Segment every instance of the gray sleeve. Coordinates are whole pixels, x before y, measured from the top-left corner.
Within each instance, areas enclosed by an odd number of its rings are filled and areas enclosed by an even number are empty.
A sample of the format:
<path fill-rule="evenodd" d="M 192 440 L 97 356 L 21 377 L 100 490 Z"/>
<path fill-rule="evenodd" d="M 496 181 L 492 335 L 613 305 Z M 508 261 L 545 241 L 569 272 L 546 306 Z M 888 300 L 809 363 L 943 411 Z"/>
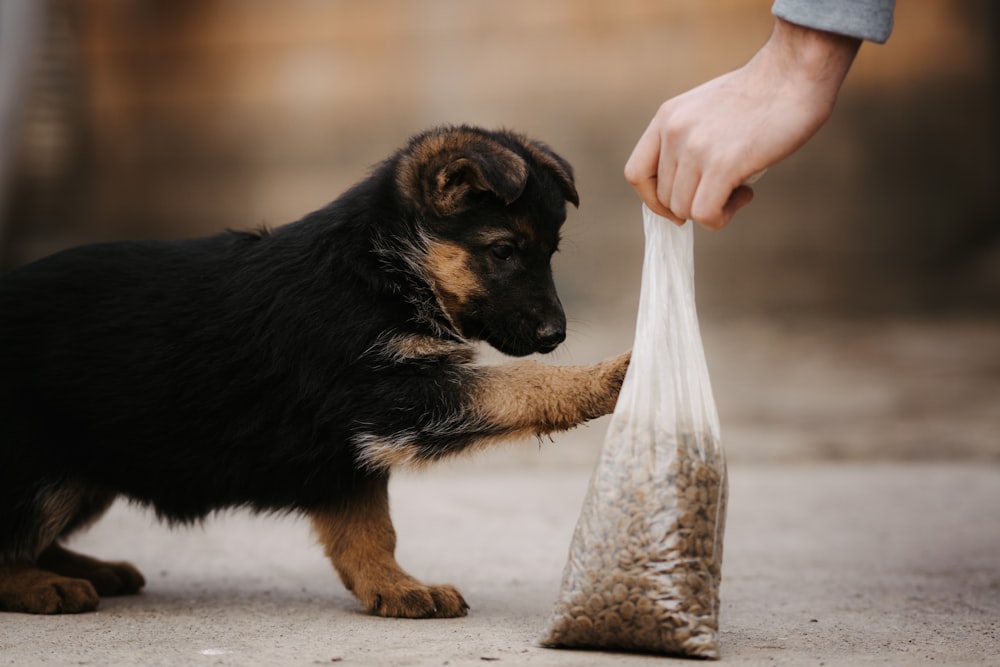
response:
<path fill-rule="evenodd" d="M 807 27 L 884 44 L 892 32 L 895 0 L 774 0 L 771 14 L 786 21 Z"/>

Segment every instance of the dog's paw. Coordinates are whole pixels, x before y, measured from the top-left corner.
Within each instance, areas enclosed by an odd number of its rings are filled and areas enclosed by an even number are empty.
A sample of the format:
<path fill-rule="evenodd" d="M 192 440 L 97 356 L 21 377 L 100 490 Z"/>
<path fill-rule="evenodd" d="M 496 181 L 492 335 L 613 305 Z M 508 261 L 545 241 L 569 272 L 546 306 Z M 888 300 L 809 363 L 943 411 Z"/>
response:
<path fill-rule="evenodd" d="M 618 356 L 604 361 L 597 365 L 597 376 L 598 380 L 597 395 L 597 411 L 596 418 L 613 412 L 631 359 L 631 350 Z"/>
<path fill-rule="evenodd" d="M 616 399 L 622 385 L 631 360 L 631 351 L 628 351 L 603 363 L 608 367 L 606 371 L 608 380 L 609 392 L 613 394 Z"/>
<path fill-rule="evenodd" d="M 0 610 L 38 614 L 54 614 L 77 613 L 92 611 L 98 607 L 99 595 L 90 581 L 62 576 L 36 569 L 20 570 L 14 575 L 5 575 L 0 583 Z"/>
<path fill-rule="evenodd" d="M 450 585 L 425 586 L 416 582 L 410 582 L 383 589 L 375 594 L 369 605 L 369 611 L 374 614 L 386 617 L 411 618 L 449 618 L 466 616 L 469 608 L 459 591 Z"/>
<path fill-rule="evenodd" d="M 99 596 L 115 596 L 136 594 L 145 584 L 145 580 L 141 572 L 128 562 L 99 562 L 95 567 L 82 575 L 86 579 L 92 583 Z"/>

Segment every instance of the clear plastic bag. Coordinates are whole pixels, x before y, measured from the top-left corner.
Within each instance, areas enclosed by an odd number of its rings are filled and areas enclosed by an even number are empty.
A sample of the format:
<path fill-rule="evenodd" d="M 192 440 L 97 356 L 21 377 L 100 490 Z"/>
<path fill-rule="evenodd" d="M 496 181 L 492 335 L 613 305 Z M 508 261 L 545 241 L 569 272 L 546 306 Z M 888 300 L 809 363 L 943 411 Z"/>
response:
<path fill-rule="evenodd" d="M 726 465 L 719 435 L 719 424 L 700 335 L 694 297 L 693 222 L 680 227 L 643 207 L 646 245 L 635 339 L 629 367 L 575 531 L 559 597 L 542 644 L 551 647 L 610 649 L 718 659 L 719 592 L 727 493 Z"/>

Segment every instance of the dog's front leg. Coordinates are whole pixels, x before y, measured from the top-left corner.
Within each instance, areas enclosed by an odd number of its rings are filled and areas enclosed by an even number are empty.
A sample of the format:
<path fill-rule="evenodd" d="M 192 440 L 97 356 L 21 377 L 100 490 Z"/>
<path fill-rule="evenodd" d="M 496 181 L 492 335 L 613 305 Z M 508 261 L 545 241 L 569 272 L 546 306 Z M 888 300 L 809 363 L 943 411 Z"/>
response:
<path fill-rule="evenodd" d="M 368 470 L 383 471 L 402 465 L 418 466 L 509 439 L 540 436 L 569 429 L 613 411 L 629 364 L 630 352 L 591 366 L 551 366 L 535 360 L 514 362 L 492 366 L 466 366 L 461 377 L 461 402 L 452 412 L 402 430 L 381 434 L 368 432 L 357 438 L 359 463 Z M 422 405 L 416 412 L 427 415 L 435 411 Z"/>
<path fill-rule="evenodd" d="M 325 551 L 347 589 L 351 591 L 369 612 L 388 617 L 423 618 L 441 618 L 465 616 L 469 607 L 459 592 L 451 585 L 424 585 L 402 570 L 394 558 L 396 538 L 389 511 L 387 487 L 388 473 L 371 478 L 357 494 L 337 507 L 311 512 L 313 526 Z"/>
<path fill-rule="evenodd" d="M 527 361 L 480 367 L 473 385 L 471 409 L 472 423 L 486 433 L 502 438 L 543 435 L 572 428 L 592 419 L 609 414 L 614 410 L 630 359 L 630 352 L 592 366 L 553 366 L 534 361 Z"/>

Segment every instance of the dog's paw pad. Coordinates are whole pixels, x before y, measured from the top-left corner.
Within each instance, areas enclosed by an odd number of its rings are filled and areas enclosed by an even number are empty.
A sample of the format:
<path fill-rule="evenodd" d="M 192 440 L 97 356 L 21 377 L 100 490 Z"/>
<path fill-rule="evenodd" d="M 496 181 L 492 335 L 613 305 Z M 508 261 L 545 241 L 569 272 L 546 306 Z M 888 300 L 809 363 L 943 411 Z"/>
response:
<path fill-rule="evenodd" d="M 456 588 L 448 585 L 426 586 L 417 584 L 402 586 L 379 592 L 369 610 L 379 616 L 405 618 L 448 618 L 466 616 L 469 607 Z"/>

